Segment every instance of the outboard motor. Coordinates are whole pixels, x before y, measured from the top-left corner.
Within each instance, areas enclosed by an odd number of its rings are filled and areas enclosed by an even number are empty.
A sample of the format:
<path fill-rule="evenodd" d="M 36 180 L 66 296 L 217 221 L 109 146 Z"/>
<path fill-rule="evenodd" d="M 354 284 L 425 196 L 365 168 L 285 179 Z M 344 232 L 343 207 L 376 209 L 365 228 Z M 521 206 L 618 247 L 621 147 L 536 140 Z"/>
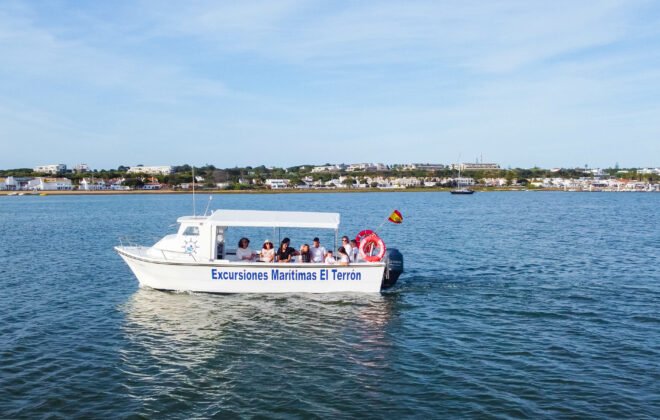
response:
<path fill-rule="evenodd" d="M 386 265 L 382 282 L 381 289 L 386 289 L 395 285 L 399 277 L 404 270 L 403 259 L 403 254 L 394 248 L 386 249 L 386 252 L 382 260 Z"/>

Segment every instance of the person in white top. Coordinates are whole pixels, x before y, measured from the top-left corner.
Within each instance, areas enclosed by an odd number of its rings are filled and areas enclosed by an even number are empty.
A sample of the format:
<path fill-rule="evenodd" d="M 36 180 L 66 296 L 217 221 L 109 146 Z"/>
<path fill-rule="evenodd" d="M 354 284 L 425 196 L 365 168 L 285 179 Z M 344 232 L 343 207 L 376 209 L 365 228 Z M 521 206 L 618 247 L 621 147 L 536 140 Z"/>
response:
<path fill-rule="evenodd" d="M 352 249 L 351 261 L 353 262 L 357 262 L 358 261 L 359 253 L 359 248 L 355 239 L 351 239 L 350 242 Z"/>
<path fill-rule="evenodd" d="M 335 264 L 336 261 L 333 255 L 332 251 L 328 251 L 325 258 L 324 262 L 327 264 Z"/>
<path fill-rule="evenodd" d="M 270 240 L 266 240 L 263 245 L 260 256 L 260 261 L 271 263 L 269 262 L 274 262 L 275 252 L 274 246 L 272 242 Z"/>
<path fill-rule="evenodd" d="M 350 261 L 349 255 L 346 250 L 344 246 L 342 246 L 338 248 L 338 259 L 339 257 L 338 263 L 341 265 L 349 265 Z"/>
<path fill-rule="evenodd" d="M 236 253 L 237 260 L 244 261 L 252 261 L 255 255 L 255 254 L 249 247 L 249 239 L 244 237 L 239 240 L 238 247 Z"/>
<path fill-rule="evenodd" d="M 319 237 L 315 237 L 313 240 L 313 244 L 310 248 L 311 256 L 311 263 L 320 263 L 324 262 L 327 253 L 326 249 L 320 245 Z"/>
<path fill-rule="evenodd" d="M 349 258 L 350 261 L 353 253 L 353 248 L 351 245 L 347 236 L 343 236 L 342 239 L 342 245 L 341 245 L 345 250 L 345 251 Z"/>

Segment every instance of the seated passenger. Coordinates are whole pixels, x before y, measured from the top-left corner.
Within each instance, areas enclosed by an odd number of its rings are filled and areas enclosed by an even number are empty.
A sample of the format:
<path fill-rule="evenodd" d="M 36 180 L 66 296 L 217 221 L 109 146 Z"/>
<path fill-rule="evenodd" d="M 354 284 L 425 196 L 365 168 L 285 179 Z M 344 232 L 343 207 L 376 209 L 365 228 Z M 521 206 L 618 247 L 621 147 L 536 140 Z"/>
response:
<path fill-rule="evenodd" d="M 319 237 L 314 237 L 312 247 L 310 248 L 311 256 L 311 262 L 316 263 L 323 263 L 326 256 L 326 249 L 320 245 Z"/>
<path fill-rule="evenodd" d="M 239 240 L 238 247 L 236 253 L 237 260 L 242 261 L 252 261 L 256 255 L 249 247 L 249 239 L 244 237 Z"/>
<path fill-rule="evenodd" d="M 349 258 L 349 262 L 352 258 L 353 249 L 352 247 L 348 237 L 347 236 L 343 236 L 342 239 L 342 246 L 345 250 L 345 251 Z"/>
<path fill-rule="evenodd" d="M 309 263 L 311 262 L 312 254 L 310 250 L 310 246 L 307 244 L 303 244 L 305 245 L 302 245 L 299 253 L 300 255 L 299 262 L 305 263 Z"/>
<path fill-rule="evenodd" d="M 284 238 L 281 242 L 281 244 L 277 252 L 277 258 L 278 262 L 283 263 L 287 263 L 291 262 L 293 256 L 297 254 L 295 249 L 289 246 L 290 242 L 290 238 Z"/>
<path fill-rule="evenodd" d="M 338 251 L 339 265 L 349 265 L 350 261 L 350 258 L 344 246 L 339 246 Z"/>
<path fill-rule="evenodd" d="M 260 261 L 263 262 L 274 262 L 275 255 L 275 251 L 273 243 L 269 240 L 266 240 L 263 245 L 260 256 Z"/>
<path fill-rule="evenodd" d="M 353 262 L 357 262 L 359 257 L 359 248 L 355 239 L 351 239 L 350 242 L 352 249 L 352 255 L 350 255 L 352 263 Z"/>
<path fill-rule="evenodd" d="M 333 255 L 333 253 L 332 251 L 328 251 L 325 258 L 324 262 L 327 264 L 335 264 L 336 261 Z"/>

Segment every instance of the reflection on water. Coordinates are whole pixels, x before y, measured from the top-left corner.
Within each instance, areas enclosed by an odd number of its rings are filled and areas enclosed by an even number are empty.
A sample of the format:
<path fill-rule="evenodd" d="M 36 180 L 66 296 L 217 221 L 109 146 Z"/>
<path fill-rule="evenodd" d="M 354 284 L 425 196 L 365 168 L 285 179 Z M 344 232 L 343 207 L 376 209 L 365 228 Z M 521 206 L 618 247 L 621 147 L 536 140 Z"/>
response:
<path fill-rule="evenodd" d="M 163 292 L 145 288 L 137 291 L 121 309 L 126 315 L 124 330 L 129 338 L 136 339 L 140 336 L 165 336 L 170 342 L 182 345 L 200 345 L 210 341 L 217 345 L 227 335 L 235 334 L 240 329 L 256 330 L 281 325 L 315 337 L 339 333 L 350 325 L 362 333 L 375 333 L 374 337 L 384 337 L 383 330 L 389 321 L 393 298 L 381 294 L 279 295 L 223 295 Z"/>
<path fill-rule="evenodd" d="M 396 297 L 384 295 L 268 295 L 264 296 L 169 293 L 140 288 L 120 309 L 126 314 L 123 329 L 126 345 L 120 351 L 129 394 L 144 405 L 146 414 L 162 392 L 169 394 L 168 402 L 185 400 L 185 385 L 208 392 L 208 398 L 238 398 L 240 388 L 260 389 L 269 394 L 275 391 L 295 393 L 294 389 L 303 385 L 292 379 L 302 375 L 309 376 L 308 386 L 324 376 L 335 377 L 339 369 L 347 379 L 354 378 L 354 385 L 366 389 L 372 386 L 370 377 L 380 369 L 386 369 L 392 344 L 387 333 Z"/>
<path fill-rule="evenodd" d="M 203 300 L 197 302 L 187 294 L 161 293 L 147 289 L 139 289 L 122 308 L 126 315 L 123 329 L 125 336 L 133 345 L 141 348 L 154 358 L 156 362 L 167 360 L 175 355 L 181 356 L 181 362 L 188 364 L 201 362 L 211 354 L 211 350 L 222 340 L 223 330 L 227 322 L 226 317 L 218 316 L 210 316 L 213 312 L 201 304 Z"/>

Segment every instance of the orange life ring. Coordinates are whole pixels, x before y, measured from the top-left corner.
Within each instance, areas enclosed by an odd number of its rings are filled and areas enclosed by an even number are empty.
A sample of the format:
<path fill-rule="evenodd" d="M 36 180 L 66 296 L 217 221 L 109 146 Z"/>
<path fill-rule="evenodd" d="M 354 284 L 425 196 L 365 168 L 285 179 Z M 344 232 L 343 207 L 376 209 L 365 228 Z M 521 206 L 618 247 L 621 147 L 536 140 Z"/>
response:
<path fill-rule="evenodd" d="M 381 260 L 386 252 L 386 248 L 385 244 L 381 238 L 374 233 L 369 235 L 362 240 L 360 244 L 360 255 L 363 260 L 370 262 L 377 262 Z M 375 255 L 371 255 L 373 251 L 374 247 L 378 249 L 378 253 Z"/>
<path fill-rule="evenodd" d="M 366 229 L 361 231 L 356 235 L 355 240 L 358 247 L 359 249 L 362 240 L 366 238 L 368 236 L 375 233 L 375 232 L 369 229 Z"/>

